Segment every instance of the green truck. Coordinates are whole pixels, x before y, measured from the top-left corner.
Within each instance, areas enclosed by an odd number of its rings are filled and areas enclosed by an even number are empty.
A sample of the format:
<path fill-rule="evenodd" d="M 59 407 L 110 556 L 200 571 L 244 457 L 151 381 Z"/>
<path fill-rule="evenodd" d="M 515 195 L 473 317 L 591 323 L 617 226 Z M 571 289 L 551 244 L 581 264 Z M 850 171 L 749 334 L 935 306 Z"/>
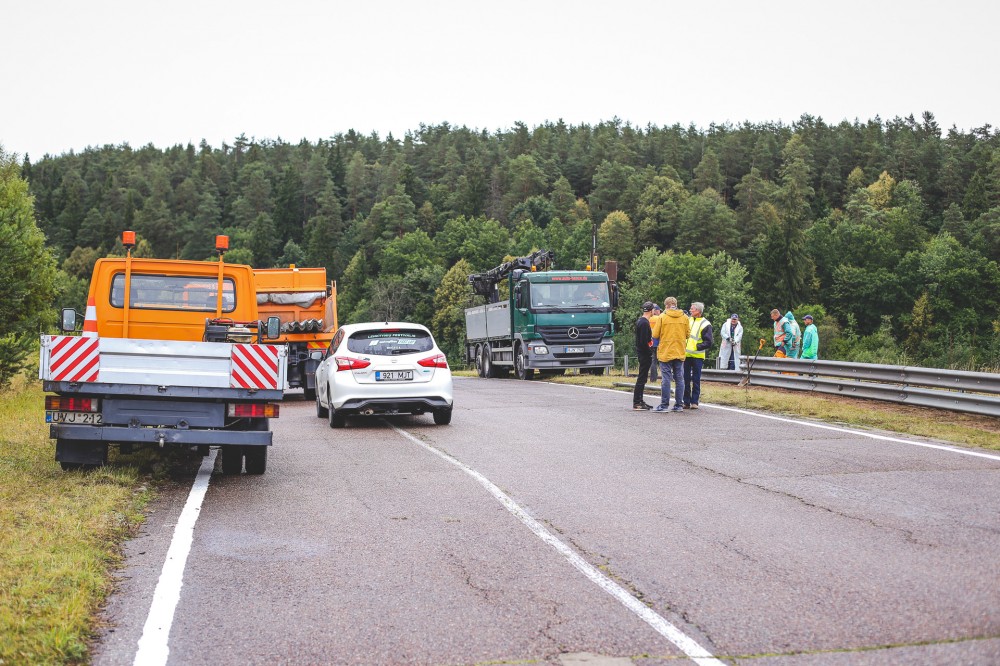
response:
<path fill-rule="evenodd" d="M 605 273 L 596 271 L 563 271 L 554 269 L 554 252 L 540 249 L 528 256 L 516 258 L 487 271 L 469 275 L 469 281 L 475 293 L 486 298 L 486 304 L 466 309 L 466 360 L 475 366 L 480 377 L 499 377 L 512 370 L 518 379 L 531 379 L 536 371 L 558 374 L 569 368 L 579 368 L 583 373 L 602 374 L 614 364 L 615 351 L 612 313 L 618 303 L 618 287 Z M 505 282 L 507 298 L 501 298 L 500 285 Z"/>

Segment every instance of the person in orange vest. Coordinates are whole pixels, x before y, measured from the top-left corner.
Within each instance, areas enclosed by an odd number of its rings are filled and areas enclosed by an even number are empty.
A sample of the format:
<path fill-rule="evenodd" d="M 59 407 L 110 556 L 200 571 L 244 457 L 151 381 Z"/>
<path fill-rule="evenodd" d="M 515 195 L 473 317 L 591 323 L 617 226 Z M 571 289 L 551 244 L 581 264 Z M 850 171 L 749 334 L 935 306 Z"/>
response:
<path fill-rule="evenodd" d="M 773 357 L 780 358 L 789 358 L 794 338 L 794 332 L 788 315 L 782 317 L 778 309 L 771 310 L 771 318 L 774 323 L 773 343 L 776 351 Z"/>
<path fill-rule="evenodd" d="M 684 395 L 684 409 L 699 409 L 701 375 L 707 349 L 711 348 L 713 341 L 712 324 L 703 316 L 704 304 L 700 302 L 692 302 L 690 308 L 690 327 L 687 341 L 684 365 L 685 380 Z"/>

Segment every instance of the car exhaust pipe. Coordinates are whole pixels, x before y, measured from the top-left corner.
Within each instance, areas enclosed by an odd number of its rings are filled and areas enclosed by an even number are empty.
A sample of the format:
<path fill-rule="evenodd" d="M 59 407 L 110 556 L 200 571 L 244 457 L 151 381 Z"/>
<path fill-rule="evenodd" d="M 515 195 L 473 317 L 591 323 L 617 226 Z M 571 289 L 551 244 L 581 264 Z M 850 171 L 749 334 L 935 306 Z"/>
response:
<path fill-rule="evenodd" d="M 364 415 L 369 416 L 374 414 L 374 410 L 372 408 L 368 408 L 362 411 L 363 416 Z"/>

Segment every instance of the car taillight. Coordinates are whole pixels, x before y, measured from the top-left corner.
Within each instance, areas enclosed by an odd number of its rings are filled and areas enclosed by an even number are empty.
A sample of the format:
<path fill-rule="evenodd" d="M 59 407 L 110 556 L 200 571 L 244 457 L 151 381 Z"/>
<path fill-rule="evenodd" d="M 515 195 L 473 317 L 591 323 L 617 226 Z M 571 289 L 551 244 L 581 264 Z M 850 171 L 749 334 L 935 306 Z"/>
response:
<path fill-rule="evenodd" d="M 369 366 L 370 362 L 366 360 L 344 357 L 334 357 L 337 364 L 337 371 L 362 369 Z"/>
<path fill-rule="evenodd" d="M 72 397 L 51 396 L 45 396 L 45 407 L 46 411 L 87 412 L 99 412 L 100 399 Z"/>
<path fill-rule="evenodd" d="M 436 368 L 448 368 L 447 360 L 445 354 L 437 354 L 437 355 L 422 359 L 418 361 L 418 365 L 425 367 Z"/>
<path fill-rule="evenodd" d="M 229 403 L 227 411 L 229 417 L 244 418 L 279 418 L 279 405 L 276 403 Z"/>

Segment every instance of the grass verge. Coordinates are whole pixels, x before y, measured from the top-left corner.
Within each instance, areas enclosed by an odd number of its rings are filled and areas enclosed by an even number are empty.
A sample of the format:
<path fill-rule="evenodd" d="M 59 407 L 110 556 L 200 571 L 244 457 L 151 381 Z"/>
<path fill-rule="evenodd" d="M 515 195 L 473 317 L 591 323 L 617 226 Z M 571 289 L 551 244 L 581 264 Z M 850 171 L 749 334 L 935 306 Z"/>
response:
<path fill-rule="evenodd" d="M 965 414 L 930 408 L 914 407 L 877 401 L 792 391 L 766 387 L 741 387 L 702 380 L 702 402 L 710 403 L 815 420 L 859 428 L 873 429 L 929 438 L 960 445 L 996 450 L 1000 450 L 1000 418 Z M 595 376 L 568 374 L 547 379 L 554 382 L 616 389 L 628 394 L 632 388 L 615 386 L 616 382 L 634 385 L 634 378 L 617 375 Z M 659 395 L 659 386 L 651 384 L 647 386 L 647 395 Z M 459 370 L 454 375 L 475 377 L 475 372 Z"/>
<path fill-rule="evenodd" d="M 152 495 L 139 468 L 118 464 L 90 472 L 63 473 L 54 459 L 54 444 L 48 437 L 48 426 L 44 423 L 43 394 L 39 382 L 18 379 L 10 389 L 0 393 L 0 664 L 57 664 L 86 662 L 88 655 L 88 642 L 95 628 L 98 608 L 112 588 L 112 572 L 121 559 L 120 546 L 142 520 L 142 511 Z"/>

